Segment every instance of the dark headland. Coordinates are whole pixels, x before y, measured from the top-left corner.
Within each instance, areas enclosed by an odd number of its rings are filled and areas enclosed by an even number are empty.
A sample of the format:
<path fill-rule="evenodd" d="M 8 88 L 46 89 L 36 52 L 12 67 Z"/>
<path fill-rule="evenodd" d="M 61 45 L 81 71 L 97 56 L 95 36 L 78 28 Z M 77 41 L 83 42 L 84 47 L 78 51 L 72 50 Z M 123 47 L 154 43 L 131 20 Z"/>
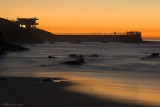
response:
<path fill-rule="evenodd" d="M 44 30 L 39 29 L 35 28 L 25 28 L 21 27 L 13 21 L 8 20 L 3 18 L 0 18 L 0 31 L 2 34 L 2 35 L 6 42 L 11 43 L 42 43 L 47 40 L 49 40 L 49 37 L 54 34 L 51 34 L 51 33 Z"/>

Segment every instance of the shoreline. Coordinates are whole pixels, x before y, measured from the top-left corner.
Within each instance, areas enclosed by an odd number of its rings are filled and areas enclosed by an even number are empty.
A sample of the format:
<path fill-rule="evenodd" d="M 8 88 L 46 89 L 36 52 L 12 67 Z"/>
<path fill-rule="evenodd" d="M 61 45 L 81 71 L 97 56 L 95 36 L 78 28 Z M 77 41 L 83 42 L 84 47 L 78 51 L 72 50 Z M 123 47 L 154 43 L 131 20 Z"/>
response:
<path fill-rule="evenodd" d="M 61 82 L 56 82 L 52 83 L 48 82 L 39 82 L 41 81 L 45 79 L 46 78 L 38 77 L 5 77 L 4 76 L 5 80 L 0 80 L 0 103 L 2 107 L 5 105 L 3 104 L 23 104 L 24 107 L 51 107 L 55 106 L 62 107 L 87 107 L 107 107 L 105 106 L 114 107 L 145 107 L 147 106 L 143 106 L 134 104 L 127 104 L 113 101 L 100 99 L 89 95 L 77 93 L 73 91 L 66 90 L 65 88 L 72 86 L 76 86 L 76 84 L 70 81 L 63 80 L 62 78 L 57 78 L 61 80 Z"/>

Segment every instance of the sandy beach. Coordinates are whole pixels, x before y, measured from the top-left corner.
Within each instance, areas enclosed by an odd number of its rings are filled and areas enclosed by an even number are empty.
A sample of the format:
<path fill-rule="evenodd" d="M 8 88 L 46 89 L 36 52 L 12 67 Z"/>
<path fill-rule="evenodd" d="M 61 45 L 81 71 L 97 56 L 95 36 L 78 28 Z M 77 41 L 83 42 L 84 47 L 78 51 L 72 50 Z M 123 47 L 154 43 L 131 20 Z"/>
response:
<path fill-rule="evenodd" d="M 96 98 L 93 98 L 92 96 L 81 94 L 74 92 L 66 90 L 65 89 L 65 88 L 73 85 L 77 85 L 69 81 L 66 81 L 60 78 L 55 78 L 56 82 L 40 82 L 47 78 L 42 78 L 24 77 L 5 77 L 4 80 L 1 78 L 0 83 L 0 101 L 1 107 L 7 107 L 5 106 L 12 107 L 10 106 L 15 107 L 144 107 L 140 105 L 125 104 L 117 102 L 109 101 Z M 60 82 L 58 81 L 56 80 L 60 80 Z"/>

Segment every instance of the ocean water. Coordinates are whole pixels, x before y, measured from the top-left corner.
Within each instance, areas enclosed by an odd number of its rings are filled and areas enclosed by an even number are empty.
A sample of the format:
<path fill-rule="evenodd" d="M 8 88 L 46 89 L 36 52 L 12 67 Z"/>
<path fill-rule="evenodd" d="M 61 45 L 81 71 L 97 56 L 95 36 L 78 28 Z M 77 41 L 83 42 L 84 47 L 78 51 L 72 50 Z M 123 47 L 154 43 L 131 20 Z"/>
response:
<path fill-rule="evenodd" d="M 77 76 L 89 78 L 95 80 L 97 79 L 102 80 L 108 80 L 113 82 L 117 82 L 143 88 L 148 87 L 153 90 L 149 91 L 154 99 L 159 98 L 160 94 L 158 90 L 160 90 L 160 58 L 147 58 L 151 53 L 160 52 L 160 44 L 147 43 L 139 44 L 115 43 L 99 43 L 95 42 L 89 43 L 90 42 L 85 42 L 81 44 L 71 44 L 67 42 L 58 42 L 54 44 L 44 43 L 46 44 L 25 44 L 24 46 L 29 48 L 31 51 L 15 52 L 8 52 L 4 55 L 0 55 L 0 76 L 36 76 L 40 75 L 45 76 L 63 75 Z M 60 64 L 63 62 L 69 61 L 75 59 L 67 57 L 70 54 L 75 54 L 84 55 L 85 63 L 81 65 L 70 65 Z M 55 59 L 49 59 L 48 56 L 53 55 L 58 58 Z M 89 57 L 93 54 L 96 54 L 100 57 Z M 145 58 L 145 60 L 141 60 L 141 58 Z M 152 102 L 160 102 L 156 100 Z M 143 93 L 140 90 L 139 93 Z M 159 95 L 158 96 L 153 95 Z M 147 98 L 150 99 L 150 97 Z M 144 100 L 147 101 L 149 100 Z"/>
<path fill-rule="evenodd" d="M 136 78 L 140 77 L 141 78 L 160 78 L 160 58 L 147 58 L 146 57 L 150 56 L 150 54 L 156 52 L 160 52 L 160 44 L 154 44 L 150 43 L 142 44 L 138 44 L 116 43 L 98 43 L 94 42 L 90 43 L 75 44 L 71 44 L 66 42 L 58 42 L 54 44 L 28 44 L 23 46 L 30 48 L 30 51 L 16 52 L 9 52 L 4 55 L 0 56 L 1 57 L 0 64 L 0 69 L 1 69 L 0 73 L 3 74 L 12 75 L 16 73 L 19 73 L 19 75 L 32 75 L 40 73 L 61 73 L 82 74 L 82 75 L 88 73 L 92 74 L 96 73 L 97 76 L 101 74 L 105 78 L 104 73 L 108 77 L 107 75 L 111 74 L 114 75 L 113 77 L 117 78 L 116 75 L 126 75 L 131 76 Z M 66 65 L 60 63 L 68 61 L 72 60 L 76 60 L 68 57 L 69 54 L 73 54 L 84 55 L 85 60 L 85 64 L 78 66 Z M 56 59 L 48 59 L 49 54 L 54 56 L 58 58 Z M 93 54 L 96 54 L 100 57 L 91 57 L 89 56 Z M 141 58 L 145 58 L 145 60 L 141 60 Z"/>
<path fill-rule="evenodd" d="M 24 45 L 24 46 L 29 48 L 30 50 L 31 51 L 17 52 L 9 52 L 5 54 L 7 55 L 0 56 L 1 58 L 0 63 L 1 73 L 10 72 L 33 72 L 31 73 L 38 72 L 56 72 L 54 71 L 62 72 L 60 71 L 67 72 L 89 72 L 104 73 L 110 71 L 114 72 L 121 71 L 126 71 L 132 73 L 146 73 L 159 74 L 160 72 L 160 65 L 159 67 L 160 62 L 160 58 L 149 58 L 145 60 L 141 60 L 141 58 L 144 58 L 155 52 L 160 52 L 160 44 L 153 44 L 149 43 L 145 44 L 136 44 L 114 43 L 90 43 L 74 44 L 59 42 L 61 43 L 49 44 L 32 44 Z M 84 55 L 86 63 L 80 66 L 70 66 L 62 64 L 61 63 L 66 61 L 73 60 L 75 59 L 73 59 L 68 57 L 69 54 L 75 54 Z M 58 59 L 50 59 L 46 58 L 50 55 L 54 55 Z M 91 57 L 89 56 L 93 54 L 96 54 L 100 56 L 98 57 Z"/>

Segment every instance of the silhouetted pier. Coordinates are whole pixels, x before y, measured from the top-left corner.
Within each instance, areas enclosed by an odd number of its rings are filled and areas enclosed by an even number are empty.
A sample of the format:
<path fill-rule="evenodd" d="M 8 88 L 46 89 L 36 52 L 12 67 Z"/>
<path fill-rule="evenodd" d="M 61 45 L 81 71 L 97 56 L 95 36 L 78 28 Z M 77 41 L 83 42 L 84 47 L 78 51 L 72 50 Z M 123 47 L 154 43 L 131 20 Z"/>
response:
<path fill-rule="evenodd" d="M 53 41 L 58 42 L 72 42 L 76 41 L 85 42 L 117 42 L 132 43 L 139 43 L 143 42 L 141 35 L 141 32 L 133 31 L 129 31 L 131 32 L 124 32 L 116 33 L 118 32 L 110 33 L 54 33 L 56 34 L 52 37 Z"/>

